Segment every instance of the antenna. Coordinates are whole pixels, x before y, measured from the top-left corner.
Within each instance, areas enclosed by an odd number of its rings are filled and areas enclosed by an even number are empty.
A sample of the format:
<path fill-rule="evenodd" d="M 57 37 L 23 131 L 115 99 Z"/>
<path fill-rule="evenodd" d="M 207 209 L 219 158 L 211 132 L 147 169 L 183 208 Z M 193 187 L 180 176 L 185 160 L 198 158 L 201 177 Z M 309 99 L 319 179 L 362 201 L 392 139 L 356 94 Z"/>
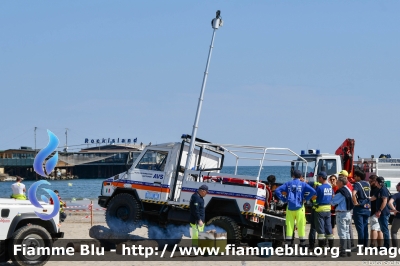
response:
<path fill-rule="evenodd" d="M 184 180 L 186 179 L 187 175 L 187 171 L 189 170 L 193 154 L 196 137 L 198 125 L 203 99 L 208 73 L 209 66 L 211 57 L 214 40 L 216 31 L 219 27 L 223 25 L 223 21 L 220 17 L 220 11 L 219 9 L 216 13 L 216 17 L 211 21 L 212 28 L 214 29 L 210 46 L 208 57 L 204 74 L 202 87 L 198 104 L 195 120 L 192 133 L 188 155 L 185 167 Z"/>

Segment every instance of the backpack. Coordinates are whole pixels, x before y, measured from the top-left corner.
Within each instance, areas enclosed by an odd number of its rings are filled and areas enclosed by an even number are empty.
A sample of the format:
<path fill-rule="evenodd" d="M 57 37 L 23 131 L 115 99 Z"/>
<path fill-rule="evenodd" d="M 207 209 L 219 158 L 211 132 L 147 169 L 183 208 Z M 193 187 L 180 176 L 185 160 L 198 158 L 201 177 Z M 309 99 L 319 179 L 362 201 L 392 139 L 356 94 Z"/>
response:
<path fill-rule="evenodd" d="M 354 204 L 351 196 L 351 192 L 348 187 L 344 187 L 340 189 L 336 192 L 341 194 L 345 197 L 347 210 L 353 210 L 354 206 Z M 350 197 L 346 198 L 345 192 L 341 192 L 344 190 L 348 192 L 348 195 L 346 195 Z"/>

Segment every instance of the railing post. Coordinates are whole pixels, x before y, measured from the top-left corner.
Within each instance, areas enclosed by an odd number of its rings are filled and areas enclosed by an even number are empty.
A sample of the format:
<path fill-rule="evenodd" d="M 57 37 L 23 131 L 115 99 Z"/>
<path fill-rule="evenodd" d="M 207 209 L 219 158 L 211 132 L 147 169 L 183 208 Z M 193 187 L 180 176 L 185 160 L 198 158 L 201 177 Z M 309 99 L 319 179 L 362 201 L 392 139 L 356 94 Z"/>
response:
<path fill-rule="evenodd" d="M 93 201 L 91 201 L 91 205 L 90 209 L 91 213 L 91 227 L 93 227 Z"/>

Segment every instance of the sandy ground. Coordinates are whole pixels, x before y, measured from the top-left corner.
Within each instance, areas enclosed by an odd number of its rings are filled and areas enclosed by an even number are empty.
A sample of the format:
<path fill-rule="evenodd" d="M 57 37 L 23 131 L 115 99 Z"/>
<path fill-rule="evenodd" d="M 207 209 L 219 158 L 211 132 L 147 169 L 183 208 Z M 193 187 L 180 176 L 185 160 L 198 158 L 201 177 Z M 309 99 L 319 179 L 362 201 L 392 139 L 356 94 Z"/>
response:
<path fill-rule="evenodd" d="M 287 262 L 272 261 L 272 257 L 268 258 L 264 258 L 263 261 L 218 261 L 210 259 L 210 262 L 200 261 L 187 261 L 183 262 L 171 261 L 167 262 L 149 261 L 143 261 L 139 262 L 135 261 L 126 262 L 114 261 L 105 261 L 107 260 L 93 262 L 89 261 L 70 262 L 66 261 L 50 261 L 45 265 L 53 266 L 76 265 L 101 266 L 110 265 L 114 266 L 119 265 L 163 265 L 167 266 L 186 265 L 203 265 L 207 264 L 212 265 L 225 265 L 248 266 L 259 265 L 268 262 L 268 265 L 272 265 L 293 264 L 294 262 L 285 261 Z M 68 216 L 65 222 L 61 224 L 61 229 L 64 233 L 64 239 L 91 239 L 89 235 L 89 231 L 91 227 L 91 220 L 88 212 L 68 212 Z M 295 261 L 296 265 L 300 266 L 311 265 L 316 265 L 320 266 L 325 265 L 338 265 L 338 263 L 349 265 L 372 265 L 371 263 L 359 261 L 328 261 L 325 262 L 321 261 Z M 94 212 L 93 225 L 101 225 L 106 226 L 104 218 L 104 213 L 100 211 Z M 132 232 L 136 235 L 143 237 L 147 237 L 147 228 L 141 228 Z M 9 266 L 13 265 L 11 262 L 0 264 Z M 337 232 L 335 229 L 335 238 L 338 239 Z M 306 233 L 309 229 L 309 225 L 306 226 Z M 353 224 L 355 236 L 357 235 Z"/>

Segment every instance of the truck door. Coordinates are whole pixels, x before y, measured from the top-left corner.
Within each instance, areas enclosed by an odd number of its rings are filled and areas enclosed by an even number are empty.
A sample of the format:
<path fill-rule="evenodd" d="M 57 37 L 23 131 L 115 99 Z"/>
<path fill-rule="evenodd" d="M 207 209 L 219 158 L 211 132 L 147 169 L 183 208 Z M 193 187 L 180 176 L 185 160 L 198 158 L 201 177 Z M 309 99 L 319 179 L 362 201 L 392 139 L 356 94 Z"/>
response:
<path fill-rule="evenodd" d="M 138 182 L 137 186 L 138 194 L 140 190 L 140 197 L 146 200 L 161 201 L 165 201 L 166 197 L 165 195 L 169 193 L 169 188 L 167 188 L 163 185 L 165 177 L 166 177 L 165 168 L 168 157 L 168 150 L 153 150 L 149 149 L 146 152 L 137 164 L 133 174 L 141 176 L 142 182 Z M 137 181 L 137 178 L 132 179 Z"/>

